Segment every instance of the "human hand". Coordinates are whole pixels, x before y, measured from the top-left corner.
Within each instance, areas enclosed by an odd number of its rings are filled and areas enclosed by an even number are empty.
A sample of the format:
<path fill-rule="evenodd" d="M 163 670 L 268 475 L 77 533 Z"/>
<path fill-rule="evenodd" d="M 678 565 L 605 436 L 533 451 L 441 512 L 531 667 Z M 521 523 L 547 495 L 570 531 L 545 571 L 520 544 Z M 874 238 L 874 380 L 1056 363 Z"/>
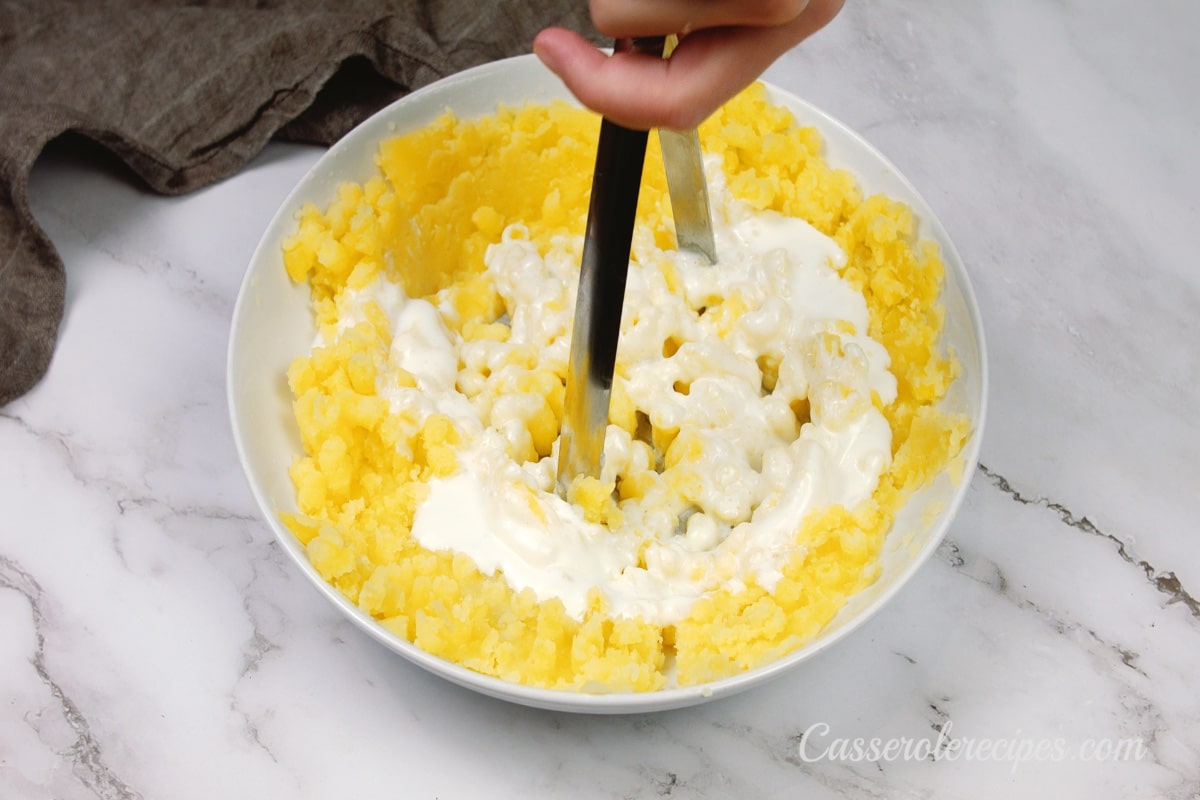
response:
<path fill-rule="evenodd" d="M 680 42 L 668 60 L 628 51 L 608 56 L 576 33 L 562 28 L 547 28 L 536 36 L 533 50 L 583 104 L 622 126 L 639 129 L 662 127 L 681 130 L 693 127 L 753 81 L 782 54 L 824 26 L 839 12 L 845 0 L 589 0 L 590 13 L 598 31 L 615 39 L 679 34 Z"/>

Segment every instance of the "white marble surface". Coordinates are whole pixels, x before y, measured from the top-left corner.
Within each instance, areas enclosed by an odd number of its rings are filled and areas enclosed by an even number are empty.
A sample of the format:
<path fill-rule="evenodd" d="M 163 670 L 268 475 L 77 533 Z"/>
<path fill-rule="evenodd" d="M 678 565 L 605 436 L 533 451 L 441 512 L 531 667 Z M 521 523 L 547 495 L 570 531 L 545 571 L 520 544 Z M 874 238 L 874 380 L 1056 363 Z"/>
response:
<path fill-rule="evenodd" d="M 224 366 L 229 317 L 245 263 L 282 197 L 321 153 L 275 144 L 236 178 L 184 198 L 153 197 L 95 148 L 58 144 L 35 167 L 31 205 L 65 259 L 70 287 L 60 346 L 46 380 L 0 415 L 0 798 L 414 797 L 817 798 L 1200 797 L 1200 549 L 1197 526 L 1200 455 L 1198 204 L 1200 119 L 1200 6 L 1193 1 L 852 2 L 830 28 L 776 65 L 767 76 L 847 122 L 892 158 L 938 210 L 969 267 L 988 329 L 992 371 L 991 417 L 967 502 L 938 555 L 888 607 L 853 636 L 794 673 L 764 687 L 695 709 L 638 717 L 597 718 L 541 712 L 492 701 L 442 682 L 403 662 L 341 619 L 286 561 L 258 516 L 237 464 L 224 402 Z M 824 751 L 839 738 L 938 740 L 976 748 L 958 759 L 839 759 Z M 1127 747 L 1126 758 L 1084 759 L 1087 747 Z"/>

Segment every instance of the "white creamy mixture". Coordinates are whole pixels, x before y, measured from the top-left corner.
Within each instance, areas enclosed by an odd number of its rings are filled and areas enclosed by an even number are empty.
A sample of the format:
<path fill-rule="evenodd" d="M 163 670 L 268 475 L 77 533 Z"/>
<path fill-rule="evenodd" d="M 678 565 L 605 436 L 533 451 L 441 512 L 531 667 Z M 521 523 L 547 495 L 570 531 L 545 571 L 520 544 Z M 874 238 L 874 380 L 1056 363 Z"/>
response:
<path fill-rule="evenodd" d="M 457 475 L 431 481 L 429 495 L 416 514 L 412 535 L 427 549 L 463 551 L 487 574 L 500 570 L 515 589 L 530 588 L 541 601 L 558 596 L 571 616 L 582 617 L 594 587 L 602 593 L 610 613 L 669 625 L 685 617 L 696 598 L 720 586 L 739 587 L 752 579 L 770 590 L 796 548 L 795 535 L 808 513 L 837 503 L 849 508 L 870 496 L 890 459 L 891 430 L 871 399 L 891 403 L 897 389 L 885 348 L 867 336 L 868 314 L 864 298 L 835 272 L 845 258 L 837 244 L 801 220 L 756 211 L 728 196 L 717 161 L 708 161 L 719 264 L 711 267 L 687 253 L 661 250 L 649 231 L 637 231 L 624 306 L 616 382 L 637 408 L 647 429 L 679 430 L 666 454 L 656 454 L 646 440 L 612 424 L 607 431 L 602 477 L 606 483 L 651 471 L 662 473 L 640 499 L 624 500 L 619 528 L 592 523 L 553 492 L 558 452 L 520 464 L 512 454 L 531 451 L 527 420 L 543 405 L 542 395 L 521 389 L 530 366 L 510 362 L 515 349 L 532 346 L 539 355 L 536 369 L 566 373 L 578 271 L 578 242 L 554 242 L 544 259 L 520 226 L 511 226 L 486 255 L 487 269 L 511 312 L 509 339 L 462 342 L 440 319 L 451 307 L 405 297 L 399 287 L 383 280 L 343 301 L 343 325 L 358 321 L 361 304 L 373 298 L 393 320 L 392 363 L 416 377 L 416 388 L 397 388 L 395 378 L 383 373 L 378 382 L 394 413 L 418 420 L 437 412 L 452 418 L 462 437 Z M 770 391 L 764 385 L 763 366 L 770 364 L 779 376 Z"/>

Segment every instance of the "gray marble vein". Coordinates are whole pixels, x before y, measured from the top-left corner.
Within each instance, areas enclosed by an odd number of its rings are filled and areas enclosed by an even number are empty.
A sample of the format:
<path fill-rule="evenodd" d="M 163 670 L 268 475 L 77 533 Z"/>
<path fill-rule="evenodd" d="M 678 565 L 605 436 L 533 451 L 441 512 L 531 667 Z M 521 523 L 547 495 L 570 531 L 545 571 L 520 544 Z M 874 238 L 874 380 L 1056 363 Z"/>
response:
<path fill-rule="evenodd" d="M 1186 607 L 1193 617 L 1200 619 L 1200 604 L 1192 594 L 1184 589 L 1174 572 L 1157 570 L 1145 560 L 1139 558 L 1128 543 L 1109 533 L 1100 529 L 1086 516 L 1078 516 L 1060 503 L 1041 497 L 1028 498 L 1012 487 L 1007 479 L 980 464 L 978 468 L 996 488 L 1008 495 L 1015 501 L 1024 505 L 1039 505 L 1055 513 L 1063 523 L 1084 533 L 1110 540 L 1116 547 L 1115 552 L 1123 561 L 1140 569 L 1157 590 L 1167 596 L 1167 603 L 1179 603 Z"/>
<path fill-rule="evenodd" d="M 83 787 L 104 800 L 131 800 L 142 796 L 128 785 L 105 764 L 102 746 L 92 731 L 88 719 L 52 674 L 46 662 L 45 647 L 47 617 L 43 607 L 45 600 L 42 588 L 34 577 L 21 568 L 19 564 L 0 556 L 0 590 L 14 591 L 27 602 L 33 630 L 33 651 L 28 660 L 37 678 L 49 692 L 59 718 L 51 720 L 50 724 L 64 723 L 74 737 L 69 746 L 55 754 L 71 772 Z M 27 717 L 26 722 L 42 740 L 42 714 L 35 717 Z"/>

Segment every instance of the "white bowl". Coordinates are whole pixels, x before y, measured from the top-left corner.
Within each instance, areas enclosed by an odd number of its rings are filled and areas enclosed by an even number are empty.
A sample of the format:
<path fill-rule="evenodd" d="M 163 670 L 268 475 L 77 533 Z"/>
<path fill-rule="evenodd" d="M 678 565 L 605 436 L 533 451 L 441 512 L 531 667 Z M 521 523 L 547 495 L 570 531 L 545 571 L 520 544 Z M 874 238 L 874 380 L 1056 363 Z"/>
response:
<path fill-rule="evenodd" d="M 486 64 L 458 74 L 417 91 L 375 114 L 334 145 L 292 191 L 266 230 L 250 262 L 234 310 L 228 356 L 227 387 L 233 433 L 249 485 L 278 542 L 317 589 L 361 629 L 398 654 L 444 678 L 484 694 L 535 707 L 593 713 L 629 713 L 682 707 L 733 694 L 785 673 L 846 636 L 886 604 L 937 548 L 959 507 L 976 466 L 986 405 L 987 370 L 980 314 L 965 269 L 946 232 L 926 202 L 890 162 L 850 129 L 789 93 L 767 86 L 770 100 L 791 110 L 801 123 L 814 125 L 824 137 L 829 164 L 852 171 L 866 194 L 880 192 L 910 205 L 919 220 L 919 236 L 938 242 L 945 268 L 943 347 L 952 348 L 963 367 L 943 406 L 968 415 L 973 432 L 962 453 L 962 479 L 954 481 L 945 473 L 915 495 L 900 514 L 883 547 L 879 579 L 852 599 L 811 643 L 770 664 L 711 683 L 646 693 L 590 694 L 533 688 L 485 676 L 427 653 L 384 628 L 320 577 L 292 533 L 279 521 L 279 511 L 296 511 L 295 491 L 286 471 L 301 449 L 285 375 L 289 362 L 309 349 L 315 333 L 307 285 L 296 285 L 287 277 L 282 260 L 282 243 L 296 228 L 296 212 L 305 202 L 327 207 L 341 182 L 363 182 L 378 172 L 373 158 L 382 139 L 427 125 L 450 107 L 461 119 L 493 113 L 498 105 L 571 99 L 562 84 L 531 55 Z M 931 519 L 922 513 L 931 503 L 943 510 Z"/>

